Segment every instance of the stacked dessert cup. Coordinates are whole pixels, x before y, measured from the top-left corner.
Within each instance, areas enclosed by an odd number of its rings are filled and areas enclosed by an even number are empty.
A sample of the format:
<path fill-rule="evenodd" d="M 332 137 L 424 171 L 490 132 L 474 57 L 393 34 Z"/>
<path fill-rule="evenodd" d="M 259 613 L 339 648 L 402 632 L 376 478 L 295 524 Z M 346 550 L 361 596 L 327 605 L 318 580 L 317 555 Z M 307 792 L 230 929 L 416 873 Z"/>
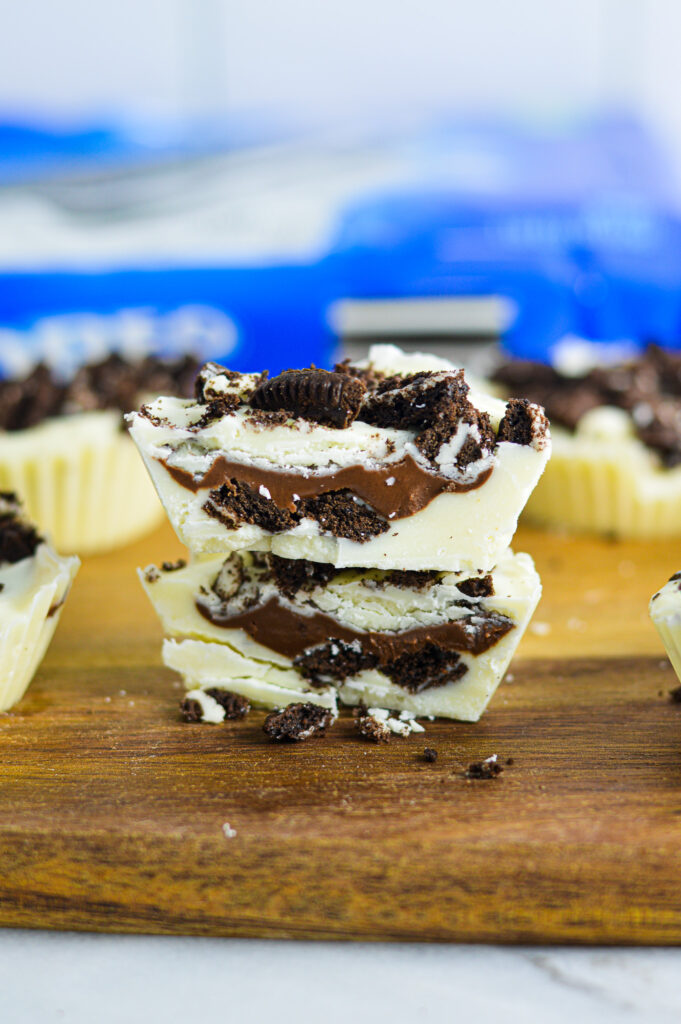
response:
<path fill-rule="evenodd" d="M 373 347 L 367 360 L 354 366 L 345 361 L 331 372 L 315 369 L 289 370 L 272 379 L 207 364 L 197 376 L 195 401 L 160 397 L 129 417 L 130 429 L 176 533 L 192 554 L 190 562 L 146 567 L 139 575 L 168 635 L 163 646 L 164 663 L 180 673 L 186 683 L 185 716 L 216 723 L 245 713 L 250 703 L 287 711 L 293 739 L 330 723 L 339 703 L 392 710 L 395 731 L 414 729 L 417 715 L 477 721 L 500 682 L 539 599 L 542 590 L 530 556 L 509 549 L 519 515 L 550 457 L 550 439 L 543 409 L 525 400 L 502 401 L 470 387 L 461 371 L 447 361 L 385 345 Z"/>

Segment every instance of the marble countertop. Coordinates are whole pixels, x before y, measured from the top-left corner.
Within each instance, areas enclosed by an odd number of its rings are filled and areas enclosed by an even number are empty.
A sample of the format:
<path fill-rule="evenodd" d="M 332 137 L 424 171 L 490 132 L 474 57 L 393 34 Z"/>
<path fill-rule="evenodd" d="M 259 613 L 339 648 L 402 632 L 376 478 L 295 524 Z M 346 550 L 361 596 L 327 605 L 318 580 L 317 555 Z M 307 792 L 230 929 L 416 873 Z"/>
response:
<path fill-rule="evenodd" d="M 634 1022 L 677 1023 L 681 1018 L 681 949 L 583 949 L 397 944 L 355 944 L 93 935 L 0 929 L 0 1020 L 9 1024 L 121 1024 L 185 1024 L 212 1020 L 257 1022 L 271 1020 L 284 1024 L 323 1020 L 325 1024 L 359 1024 L 389 1019 L 394 1024 L 418 1019 L 500 1021 L 504 1024 L 540 1024 Z"/>

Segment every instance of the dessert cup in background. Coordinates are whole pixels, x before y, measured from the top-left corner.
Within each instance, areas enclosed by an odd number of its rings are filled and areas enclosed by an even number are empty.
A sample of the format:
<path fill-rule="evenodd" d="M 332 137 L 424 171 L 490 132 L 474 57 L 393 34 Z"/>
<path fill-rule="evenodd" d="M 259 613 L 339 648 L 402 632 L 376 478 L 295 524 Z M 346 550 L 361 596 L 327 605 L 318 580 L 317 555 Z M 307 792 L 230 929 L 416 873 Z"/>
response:
<path fill-rule="evenodd" d="M 681 572 L 673 575 L 664 587 L 651 597 L 649 608 L 649 614 L 661 638 L 669 658 L 678 678 L 681 682 Z"/>
<path fill-rule="evenodd" d="M 179 394 L 191 393 L 197 363 L 189 357 L 173 361 L 151 358 L 131 363 L 113 355 L 103 362 L 82 368 L 71 382 L 62 385 L 43 365 L 22 381 L 0 381 L 0 489 L 21 493 L 28 515 L 48 534 L 59 551 L 88 554 L 105 551 L 130 543 L 159 525 L 164 513 L 123 424 L 122 413 L 136 406 L 145 397 L 164 389 Z"/>
<path fill-rule="evenodd" d="M 593 368 L 577 375 L 563 373 L 546 365 L 519 361 L 506 363 L 498 368 L 493 379 L 506 397 L 526 397 L 543 405 L 552 424 L 552 459 L 525 507 L 524 522 L 547 528 L 559 528 L 617 538 L 647 540 L 681 535 L 681 356 L 650 346 L 640 358 L 614 366 Z"/>
<path fill-rule="evenodd" d="M 23 515 L 15 496 L 5 493 L 0 496 L 0 711 L 6 711 L 22 698 L 43 658 L 58 624 L 63 606 L 80 563 L 77 557 L 61 558 Z"/>

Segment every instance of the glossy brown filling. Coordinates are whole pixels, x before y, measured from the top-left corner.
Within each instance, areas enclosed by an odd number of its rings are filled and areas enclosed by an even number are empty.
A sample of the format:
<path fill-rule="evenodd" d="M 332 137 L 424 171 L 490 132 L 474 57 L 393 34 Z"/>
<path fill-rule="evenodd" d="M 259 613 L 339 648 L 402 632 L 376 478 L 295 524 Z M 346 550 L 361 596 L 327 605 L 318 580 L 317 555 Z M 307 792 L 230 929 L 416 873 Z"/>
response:
<path fill-rule="evenodd" d="M 515 626 L 510 618 L 498 613 L 475 609 L 470 616 L 439 625 L 415 628 L 397 633 L 363 632 L 341 624 L 336 619 L 321 612 L 305 615 L 296 612 L 282 604 L 275 596 L 263 603 L 231 616 L 198 597 L 195 603 L 200 614 L 214 625 L 232 629 L 242 629 L 255 641 L 292 660 L 309 648 L 322 644 L 331 639 L 360 643 L 363 653 L 377 657 L 379 665 L 386 664 L 406 653 L 413 653 L 428 642 L 447 650 L 480 655 L 492 647 Z"/>
<path fill-rule="evenodd" d="M 492 474 L 492 466 L 485 470 L 471 483 L 464 484 L 425 470 L 407 453 L 400 461 L 371 471 L 360 465 L 343 468 L 330 473 L 321 473 L 306 475 L 258 468 L 229 460 L 220 455 L 203 476 L 197 476 L 161 460 L 169 473 L 178 484 L 195 493 L 202 489 L 214 489 L 234 478 L 257 490 L 265 487 L 273 501 L 279 508 L 296 512 L 296 497 L 304 498 L 347 489 L 387 519 L 393 520 L 408 517 L 420 511 L 441 493 L 452 492 L 462 493 L 476 489 L 484 484 Z"/>

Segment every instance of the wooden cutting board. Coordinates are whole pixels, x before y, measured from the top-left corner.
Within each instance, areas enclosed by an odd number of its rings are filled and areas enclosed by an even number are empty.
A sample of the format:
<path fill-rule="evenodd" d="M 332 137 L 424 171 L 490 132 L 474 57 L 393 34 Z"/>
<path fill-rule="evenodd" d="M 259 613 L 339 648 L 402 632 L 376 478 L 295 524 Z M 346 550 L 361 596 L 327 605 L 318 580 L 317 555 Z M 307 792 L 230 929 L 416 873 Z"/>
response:
<path fill-rule="evenodd" d="M 341 719 L 327 737 L 298 745 L 274 746 L 261 734 L 262 712 L 224 726 L 186 725 L 178 719 L 179 684 L 160 662 L 161 631 L 133 573 L 134 566 L 181 555 L 177 541 L 167 528 L 131 549 L 86 561 L 74 586 L 55 641 L 25 700 L 9 715 L 0 715 L 0 925 L 115 931 L 314 938 L 470 940 L 492 942 L 681 943 L 681 706 L 669 702 L 668 691 L 677 682 L 646 614 L 648 597 L 681 565 L 681 543 L 621 544 L 570 539 L 520 530 L 514 547 L 534 554 L 546 593 L 508 678 L 479 724 L 427 723 L 427 733 L 375 746 L 356 737 L 350 719 Z M 513 762 L 493 781 L 468 781 L 461 772 L 468 763 L 493 754 Z M 439 751 L 435 765 L 421 759 L 426 743 Z"/>

